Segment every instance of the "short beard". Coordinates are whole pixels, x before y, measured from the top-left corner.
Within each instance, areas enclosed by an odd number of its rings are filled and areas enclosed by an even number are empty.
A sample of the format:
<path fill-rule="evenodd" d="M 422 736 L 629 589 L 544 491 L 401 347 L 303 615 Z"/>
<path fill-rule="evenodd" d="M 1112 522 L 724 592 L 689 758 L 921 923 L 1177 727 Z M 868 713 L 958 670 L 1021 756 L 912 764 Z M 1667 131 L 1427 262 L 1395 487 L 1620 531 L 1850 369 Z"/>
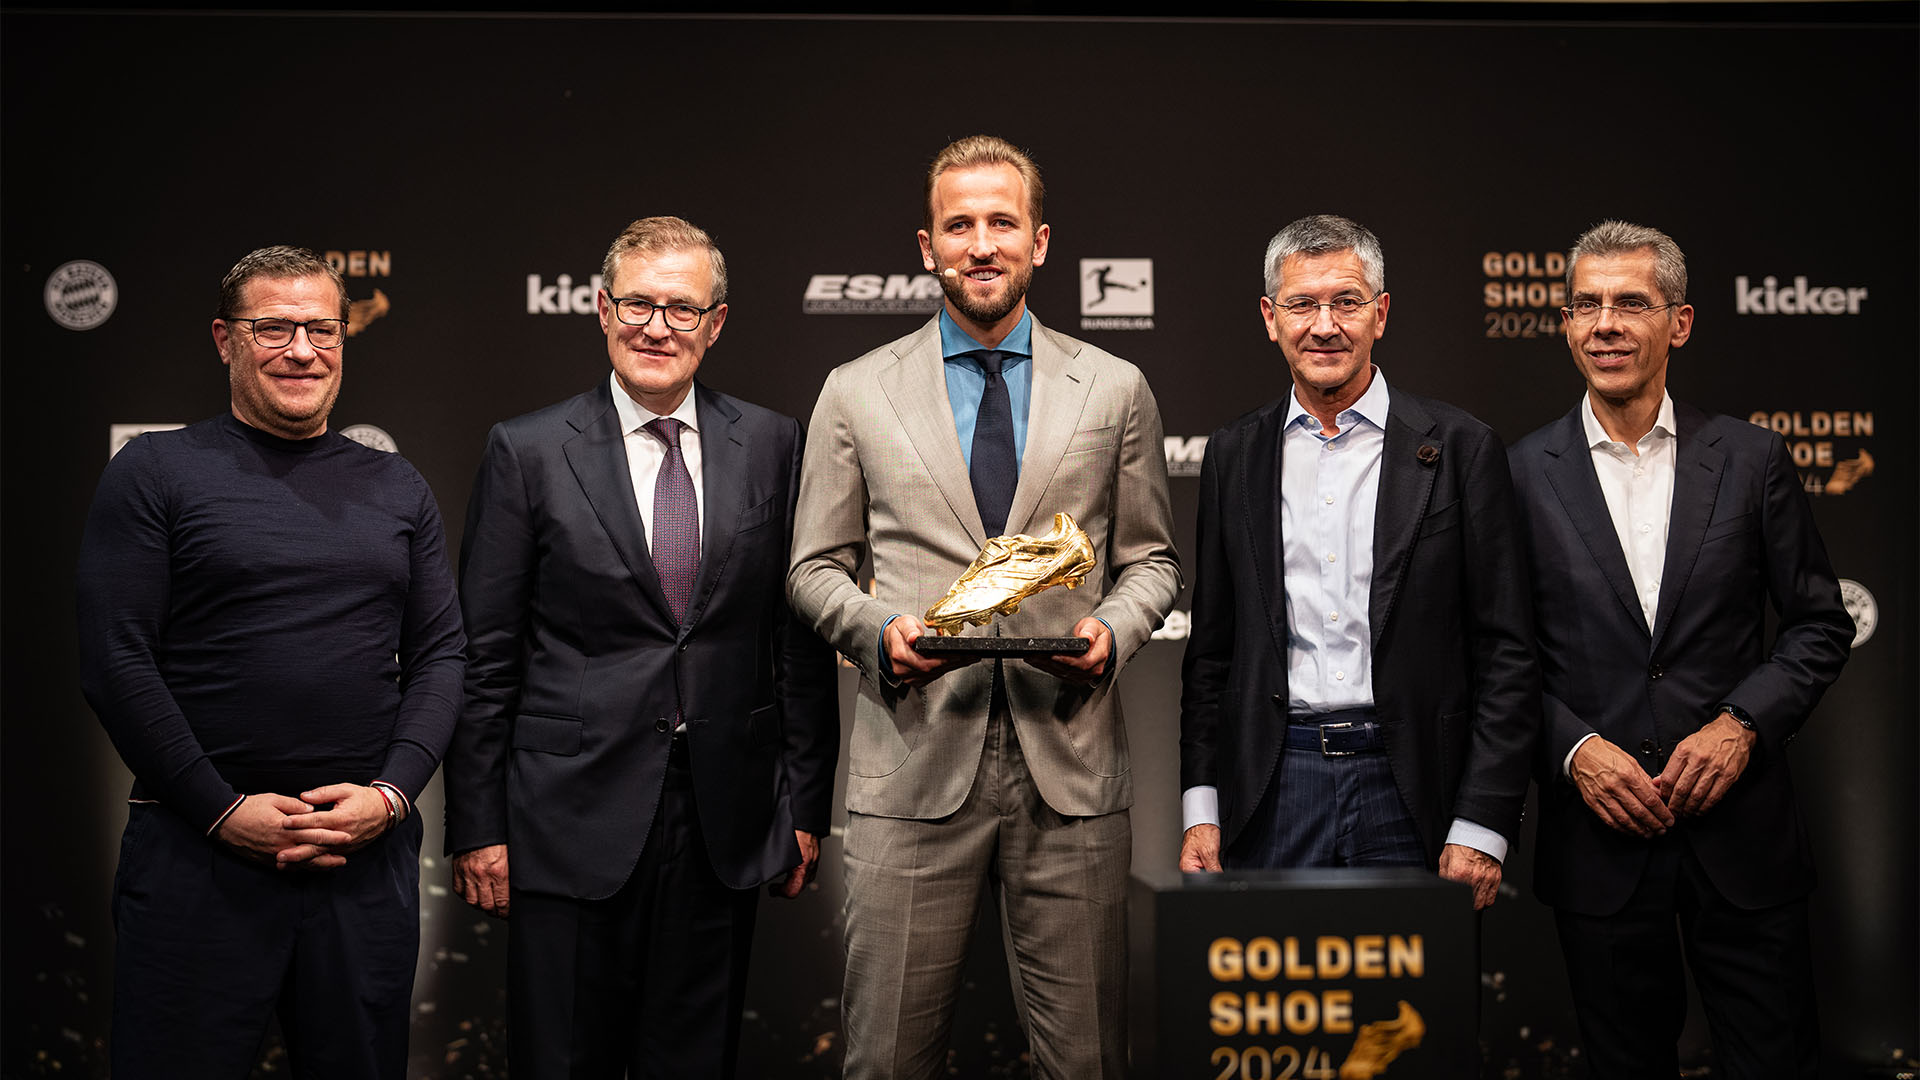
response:
<path fill-rule="evenodd" d="M 1007 274 L 1008 287 L 998 301 L 986 302 L 977 301 L 965 291 L 966 270 L 952 278 L 940 277 L 943 291 L 948 301 L 971 321 L 982 326 L 994 325 L 1011 313 L 1022 301 L 1030 286 L 1033 269 L 1029 264 L 1019 272 Z"/>

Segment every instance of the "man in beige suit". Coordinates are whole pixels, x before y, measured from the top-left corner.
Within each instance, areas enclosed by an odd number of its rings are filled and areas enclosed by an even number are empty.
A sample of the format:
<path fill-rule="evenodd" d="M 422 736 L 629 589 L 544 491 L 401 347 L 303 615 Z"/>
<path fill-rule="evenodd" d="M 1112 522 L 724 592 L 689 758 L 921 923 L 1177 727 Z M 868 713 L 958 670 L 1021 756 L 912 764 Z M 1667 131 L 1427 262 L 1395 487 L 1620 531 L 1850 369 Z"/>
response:
<path fill-rule="evenodd" d="M 1125 890 L 1130 860 L 1131 775 L 1115 677 L 1169 610 L 1179 588 L 1158 407 L 1139 370 L 1097 348 L 1044 328 L 1025 308 L 1025 291 L 1048 246 L 1038 170 L 1024 153 L 996 137 L 972 136 L 942 150 L 927 174 L 927 225 L 918 235 L 925 268 L 941 276 L 947 302 L 928 325 L 831 372 L 815 409 L 805 453 L 788 590 L 792 608 L 861 669 L 848 774 L 845 1036 L 849 1080 L 942 1076 L 955 999 L 983 881 L 999 903 L 1037 1076 L 1077 1080 L 1125 1075 Z M 1088 532 L 1101 565 L 1078 589 L 1049 589 L 994 625 L 1005 636 L 1083 636 L 1092 643 L 1085 655 L 984 662 L 927 658 L 914 651 L 925 614 L 995 534 L 1044 533 L 1064 510 Z M 869 555 L 875 579 L 871 596 L 854 577 Z"/>

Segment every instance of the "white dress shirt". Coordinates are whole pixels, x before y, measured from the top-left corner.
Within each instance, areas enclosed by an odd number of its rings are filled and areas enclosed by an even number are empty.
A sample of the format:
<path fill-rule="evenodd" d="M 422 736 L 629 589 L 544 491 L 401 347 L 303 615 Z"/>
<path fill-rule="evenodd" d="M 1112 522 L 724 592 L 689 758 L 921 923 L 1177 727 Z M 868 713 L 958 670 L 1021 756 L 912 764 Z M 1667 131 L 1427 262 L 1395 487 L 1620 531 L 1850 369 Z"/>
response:
<path fill-rule="evenodd" d="M 1677 457 L 1676 425 L 1672 400 L 1664 391 L 1654 426 L 1633 445 L 1611 439 L 1592 408 L 1591 394 L 1584 397 L 1580 414 L 1594 469 L 1649 632 L 1657 612 L 1668 535 Z M 1580 738 L 1563 761 L 1563 773 L 1569 773 L 1574 754 L 1595 732 Z"/>
<path fill-rule="evenodd" d="M 644 429 L 645 425 L 661 417 L 630 398 L 615 375 L 610 374 L 614 404 L 619 419 L 636 502 L 650 549 L 653 541 L 654 491 L 659 470 L 666 457 L 665 443 Z M 669 416 L 685 425 L 680 441 L 683 457 L 692 480 L 703 550 L 707 533 L 704 516 L 703 459 L 693 391 L 690 387 L 682 402 Z"/>
<path fill-rule="evenodd" d="M 1375 516 L 1390 394 L 1385 377 L 1375 366 L 1368 390 L 1336 418 L 1337 434 L 1326 436 L 1319 421 L 1291 393 L 1283 436 L 1281 503 L 1284 585 L 1287 599 L 1289 711 L 1316 712 L 1374 705 L 1369 621 Z M 1470 846 L 1502 861 L 1508 844 L 1497 831 L 1456 818 L 1445 842 Z M 1202 784 L 1182 792 L 1183 827 L 1219 823 L 1217 787 Z"/>

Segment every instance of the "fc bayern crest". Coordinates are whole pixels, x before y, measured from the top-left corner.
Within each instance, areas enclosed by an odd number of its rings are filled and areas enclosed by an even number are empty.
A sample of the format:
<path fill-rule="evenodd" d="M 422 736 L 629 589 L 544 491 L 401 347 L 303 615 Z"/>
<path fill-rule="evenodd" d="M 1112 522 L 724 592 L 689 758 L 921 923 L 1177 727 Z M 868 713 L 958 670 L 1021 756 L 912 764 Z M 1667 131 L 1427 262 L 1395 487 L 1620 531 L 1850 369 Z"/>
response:
<path fill-rule="evenodd" d="M 387 432 L 376 426 L 368 424 L 358 424 L 341 429 L 339 435 L 372 449 L 392 453 L 397 452 L 397 443 Z"/>
<path fill-rule="evenodd" d="M 87 331 L 102 325 L 113 313 L 117 305 L 117 286 L 111 274 L 100 264 L 86 260 L 74 260 L 61 265 L 48 278 L 44 292 L 45 305 L 49 314 L 59 325 L 75 331 Z"/>

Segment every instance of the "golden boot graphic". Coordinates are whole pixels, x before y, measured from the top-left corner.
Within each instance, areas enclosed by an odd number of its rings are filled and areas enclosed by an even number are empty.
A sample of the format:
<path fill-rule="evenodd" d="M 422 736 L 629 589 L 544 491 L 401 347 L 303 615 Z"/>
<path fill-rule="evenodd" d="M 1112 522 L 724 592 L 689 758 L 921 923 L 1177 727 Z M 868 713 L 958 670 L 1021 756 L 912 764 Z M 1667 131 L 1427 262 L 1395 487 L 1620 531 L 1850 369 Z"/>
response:
<path fill-rule="evenodd" d="M 1404 1051 L 1417 1047 L 1425 1036 L 1425 1024 L 1419 1013 L 1405 1000 L 1399 1001 L 1399 1013 L 1395 1019 L 1368 1023 L 1361 1027 L 1352 1050 L 1339 1070 L 1339 1080 L 1369 1080 L 1385 1072 L 1388 1065 Z"/>

